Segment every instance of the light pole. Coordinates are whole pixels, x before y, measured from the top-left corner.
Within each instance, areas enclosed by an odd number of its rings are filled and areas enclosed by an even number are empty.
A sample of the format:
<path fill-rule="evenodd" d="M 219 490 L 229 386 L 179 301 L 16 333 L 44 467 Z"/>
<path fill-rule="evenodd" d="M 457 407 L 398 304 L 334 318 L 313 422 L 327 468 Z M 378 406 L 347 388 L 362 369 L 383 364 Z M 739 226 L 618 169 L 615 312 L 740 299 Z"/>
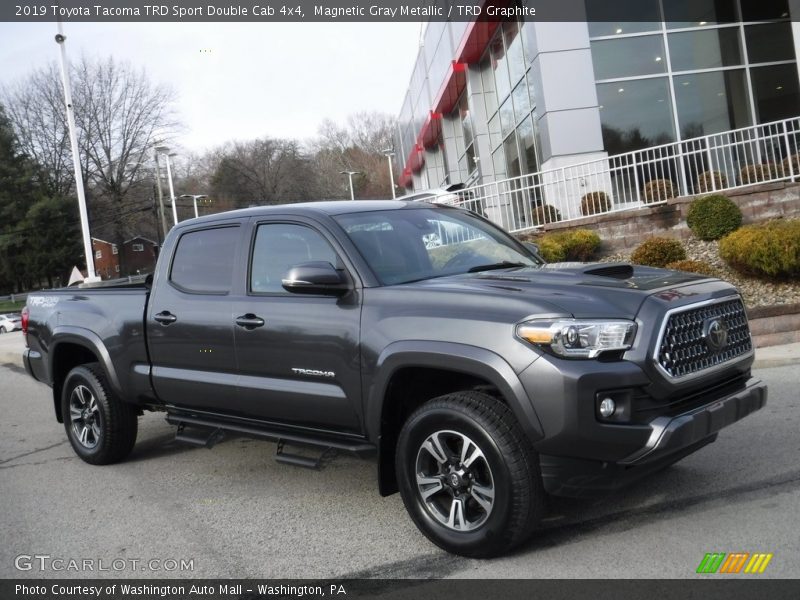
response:
<path fill-rule="evenodd" d="M 158 150 L 154 152 L 155 174 L 156 185 L 159 207 L 159 211 L 164 240 L 168 233 L 168 229 L 166 221 L 161 183 L 159 156 Z"/>
<path fill-rule="evenodd" d="M 155 148 L 156 152 L 165 156 L 170 196 L 170 200 L 172 204 L 172 208 L 174 224 L 177 225 L 178 221 L 176 202 L 174 191 L 173 181 L 171 171 L 171 164 L 170 157 L 175 155 L 175 153 L 169 153 L 169 147 L 161 145 Z"/>
<path fill-rule="evenodd" d="M 392 199 L 396 199 L 395 184 L 393 174 L 393 169 L 392 160 L 395 155 L 394 151 L 390 148 L 382 151 L 385 156 L 387 157 L 389 169 L 390 183 Z"/>
<path fill-rule="evenodd" d="M 195 216 L 195 219 L 199 217 L 197 205 L 197 200 L 207 198 L 208 196 L 204 194 L 197 195 L 191 194 L 184 194 L 179 197 L 182 198 L 192 198 Z"/>
<path fill-rule="evenodd" d="M 84 281 L 88 283 L 100 281 L 95 271 L 94 256 L 89 227 L 84 186 L 83 182 L 77 138 L 73 104 L 69 73 L 69 68 L 65 44 L 66 37 L 63 33 L 63 24 L 59 19 L 58 24 L 58 33 L 55 37 L 55 41 L 60 47 L 60 63 L 70 141 L 74 167 L 76 191 L 78 198 L 80 218 L 87 272 L 87 277 Z"/>
<path fill-rule="evenodd" d="M 354 201 L 354 195 L 353 182 L 352 177 L 356 174 L 360 174 L 360 172 L 347 170 L 345 171 L 341 171 L 340 174 L 344 174 L 348 175 L 351 200 Z"/>

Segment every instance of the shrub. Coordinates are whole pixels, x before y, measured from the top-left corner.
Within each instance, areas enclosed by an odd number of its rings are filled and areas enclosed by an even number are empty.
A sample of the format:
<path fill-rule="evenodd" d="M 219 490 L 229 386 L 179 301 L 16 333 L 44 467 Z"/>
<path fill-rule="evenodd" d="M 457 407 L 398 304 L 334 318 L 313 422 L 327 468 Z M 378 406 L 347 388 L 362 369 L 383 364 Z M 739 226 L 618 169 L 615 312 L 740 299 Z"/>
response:
<path fill-rule="evenodd" d="M 749 165 L 743 167 L 740 171 L 740 184 L 745 185 L 757 183 L 772 179 L 774 172 L 775 174 L 775 165 L 772 163 L 767 163 L 763 164 Z"/>
<path fill-rule="evenodd" d="M 561 248 L 561 260 L 585 262 L 591 260 L 596 254 L 600 246 L 601 242 L 600 238 L 596 232 L 590 230 L 581 229 L 577 230 L 555 233 L 548 233 L 541 237 L 539 243 L 547 242 L 550 246 L 557 246 Z M 558 261 L 551 261 L 545 257 L 548 262 L 560 262 Z"/>
<path fill-rule="evenodd" d="M 717 194 L 697 198 L 690 204 L 687 215 L 687 224 L 694 234 L 702 240 L 716 240 L 734 231 L 740 227 L 742 222 L 742 213 L 737 204 L 724 195 Z"/>
<path fill-rule="evenodd" d="M 764 277 L 787 278 L 800 276 L 800 220 L 777 220 L 743 227 L 723 238 L 720 242 L 719 248 L 720 256 L 732 267 L 741 273 Z"/>
<path fill-rule="evenodd" d="M 790 169 L 790 162 L 795 176 L 800 175 L 800 154 L 796 154 L 786 158 L 782 163 L 782 176 L 789 177 L 792 171 Z"/>
<path fill-rule="evenodd" d="M 710 276 L 715 276 L 716 274 L 715 269 L 709 264 L 703 261 L 693 260 L 679 260 L 667 264 L 665 268 L 681 271 L 700 274 Z"/>
<path fill-rule="evenodd" d="M 587 216 L 610 211 L 612 204 L 607 194 L 602 191 L 594 191 L 584 195 L 581 200 L 581 211 L 582 215 Z"/>
<path fill-rule="evenodd" d="M 537 226 L 557 222 L 561 220 L 561 216 L 559 211 L 553 206 L 548 204 L 546 205 L 540 205 L 535 207 L 533 211 L 533 225 Z"/>
<path fill-rule="evenodd" d="M 544 236 L 536 241 L 539 248 L 539 253 L 546 262 L 551 263 L 564 262 L 566 259 L 566 253 L 563 247 L 553 239 L 547 236 Z"/>
<path fill-rule="evenodd" d="M 686 259 L 686 253 L 680 241 L 670 238 L 654 237 L 648 239 L 635 249 L 631 256 L 631 261 L 637 264 L 658 267 L 663 267 L 670 263 Z"/>
<path fill-rule="evenodd" d="M 727 178 L 725 174 L 718 171 L 707 171 L 699 175 L 696 190 L 697 193 L 703 193 L 712 192 L 727 187 Z"/>
<path fill-rule="evenodd" d="M 674 184 L 670 180 L 660 179 L 655 179 L 648 182 L 643 189 L 643 199 L 646 204 L 668 200 L 676 196 Z"/>

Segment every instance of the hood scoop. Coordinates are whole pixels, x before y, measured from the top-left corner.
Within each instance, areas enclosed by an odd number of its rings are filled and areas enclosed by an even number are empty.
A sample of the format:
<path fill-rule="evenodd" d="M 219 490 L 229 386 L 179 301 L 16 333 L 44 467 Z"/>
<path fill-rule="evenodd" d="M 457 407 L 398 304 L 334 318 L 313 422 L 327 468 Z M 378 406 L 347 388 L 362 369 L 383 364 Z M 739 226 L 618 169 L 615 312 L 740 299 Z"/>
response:
<path fill-rule="evenodd" d="M 623 280 L 630 279 L 634 274 L 634 269 L 632 265 L 625 263 L 612 263 L 602 266 L 589 268 L 583 271 L 584 274 L 595 276 L 612 278 L 614 279 Z"/>

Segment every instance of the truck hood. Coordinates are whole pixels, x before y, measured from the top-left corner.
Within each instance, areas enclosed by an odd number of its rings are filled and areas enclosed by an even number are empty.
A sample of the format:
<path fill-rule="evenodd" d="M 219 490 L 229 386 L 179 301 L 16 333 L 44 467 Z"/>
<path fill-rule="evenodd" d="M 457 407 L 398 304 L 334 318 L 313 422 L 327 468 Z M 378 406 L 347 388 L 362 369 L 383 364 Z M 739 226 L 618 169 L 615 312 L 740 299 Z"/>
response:
<path fill-rule="evenodd" d="M 709 281 L 708 277 L 682 272 L 618 263 L 554 263 L 542 267 L 514 268 L 451 276 L 421 281 L 409 285 L 425 289 L 508 297 L 509 294 L 552 305 L 577 318 L 618 318 L 633 319 L 648 296 L 656 294 L 670 296 L 672 290 L 701 281 Z"/>

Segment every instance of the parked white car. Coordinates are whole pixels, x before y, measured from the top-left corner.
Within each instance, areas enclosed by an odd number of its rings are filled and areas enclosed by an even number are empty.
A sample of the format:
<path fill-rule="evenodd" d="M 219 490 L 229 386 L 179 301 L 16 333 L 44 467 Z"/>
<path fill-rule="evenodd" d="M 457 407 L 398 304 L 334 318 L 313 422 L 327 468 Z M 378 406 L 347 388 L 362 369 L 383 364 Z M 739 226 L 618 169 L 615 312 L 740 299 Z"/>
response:
<path fill-rule="evenodd" d="M 17 330 L 21 330 L 22 327 L 21 322 L 21 315 L 18 313 L 9 313 L 5 314 L 0 314 L 0 334 L 8 333 Z"/>

